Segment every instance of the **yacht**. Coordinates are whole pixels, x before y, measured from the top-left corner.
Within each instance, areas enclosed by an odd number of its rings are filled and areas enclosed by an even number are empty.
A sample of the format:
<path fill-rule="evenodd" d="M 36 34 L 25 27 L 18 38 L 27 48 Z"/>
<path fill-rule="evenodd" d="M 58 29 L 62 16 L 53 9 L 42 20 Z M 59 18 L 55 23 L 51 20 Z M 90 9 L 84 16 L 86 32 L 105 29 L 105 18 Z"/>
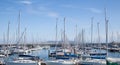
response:
<path fill-rule="evenodd" d="M 38 57 L 29 55 L 16 55 L 9 57 L 6 61 L 6 65 L 41 65 L 41 62 Z"/>
<path fill-rule="evenodd" d="M 44 62 L 47 64 L 45 65 L 75 65 L 77 63 L 73 60 L 65 60 L 59 59 L 61 60 L 53 60 Z"/>
<path fill-rule="evenodd" d="M 107 59 L 106 57 L 106 65 L 120 65 L 120 58 L 112 58 L 108 57 Z"/>

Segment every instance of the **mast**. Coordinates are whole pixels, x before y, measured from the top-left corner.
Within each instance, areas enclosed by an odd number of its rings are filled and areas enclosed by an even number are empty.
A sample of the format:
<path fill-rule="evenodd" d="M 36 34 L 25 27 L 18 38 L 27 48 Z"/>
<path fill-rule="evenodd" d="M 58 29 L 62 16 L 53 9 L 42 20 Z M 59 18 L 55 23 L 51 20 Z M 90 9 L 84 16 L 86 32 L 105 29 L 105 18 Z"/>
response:
<path fill-rule="evenodd" d="M 19 43 L 24 36 L 26 29 L 25 27 L 25 29 L 22 33 L 17 43 Z"/>
<path fill-rule="evenodd" d="M 98 33 L 98 43 L 100 43 L 100 39 L 99 28 L 99 22 L 97 23 Z"/>
<path fill-rule="evenodd" d="M 83 47 L 83 51 L 85 51 L 84 46 L 85 46 L 84 43 L 84 29 L 82 29 L 82 41 Z"/>
<path fill-rule="evenodd" d="M 64 40 L 63 47 L 65 50 L 65 41 L 66 43 L 65 38 L 66 40 L 65 33 L 66 35 L 65 26 L 65 17 L 64 19 Z"/>
<path fill-rule="evenodd" d="M 3 41 L 4 45 L 6 42 L 5 37 L 5 33 L 3 33 Z"/>
<path fill-rule="evenodd" d="M 56 22 L 56 44 L 58 40 L 57 38 L 58 36 L 57 37 L 58 33 L 57 30 L 58 32 L 58 25 L 57 27 L 58 19 L 57 17 Z"/>
<path fill-rule="evenodd" d="M 56 37 L 55 38 L 56 42 L 56 46 L 57 48 L 58 38 L 58 18 L 56 18 Z M 56 48 L 55 47 L 55 49 L 56 49 Z"/>
<path fill-rule="evenodd" d="M 10 21 L 8 21 L 8 25 L 7 34 L 7 44 L 8 46 L 6 47 L 9 48 L 9 29 Z M 8 55 L 8 49 L 7 50 L 7 57 Z"/>
<path fill-rule="evenodd" d="M 93 43 L 93 16 L 91 19 L 91 43 Z"/>
<path fill-rule="evenodd" d="M 63 30 L 62 29 L 60 30 L 61 34 L 61 41 L 63 42 L 64 41 L 63 36 Z M 61 45 L 63 45 L 62 43 Z"/>
<path fill-rule="evenodd" d="M 100 25 L 99 21 L 97 24 L 98 32 L 98 42 L 100 46 L 100 53 L 101 51 L 101 45 L 100 38 L 99 27 L 99 23 Z"/>
<path fill-rule="evenodd" d="M 23 43 L 24 50 L 25 52 L 25 48 L 26 38 L 26 31 L 27 29 L 25 27 L 24 39 L 24 45 Z"/>
<path fill-rule="evenodd" d="M 106 7 L 105 9 L 105 28 L 106 34 L 106 38 L 107 50 L 107 57 L 108 55 L 108 21 L 106 17 Z"/>
<path fill-rule="evenodd" d="M 8 23 L 7 35 L 7 44 L 9 44 L 9 30 L 10 20 Z"/>
<path fill-rule="evenodd" d="M 106 17 L 106 7 L 105 9 L 105 26 L 106 30 L 105 28 L 106 32 L 106 43 L 108 43 L 108 21 Z"/>
<path fill-rule="evenodd" d="M 78 40 L 77 33 L 78 35 L 77 28 L 77 23 L 76 26 L 76 43 L 78 47 Z"/>
<path fill-rule="evenodd" d="M 19 9 L 18 21 L 18 41 L 20 37 L 20 21 L 21 11 Z M 18 42 L 18 44 L 19 44 L 19 43 Z"/>

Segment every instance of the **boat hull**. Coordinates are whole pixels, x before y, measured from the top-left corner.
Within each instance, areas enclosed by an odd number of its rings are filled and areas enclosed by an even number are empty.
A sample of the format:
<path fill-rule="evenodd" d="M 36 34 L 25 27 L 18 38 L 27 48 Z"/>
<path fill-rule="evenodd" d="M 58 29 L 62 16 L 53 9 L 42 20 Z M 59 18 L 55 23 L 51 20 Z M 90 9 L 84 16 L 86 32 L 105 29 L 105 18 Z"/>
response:
<path fill-rule="evenodd" d="M 120 58 L 107 58 L 106 60 L 106 64 L 109 65 L 120 65 Z"/>
<path fill-rule="evenodd" d="M 28 61 L 16 61 L 18 62 L 14 61 L 10 61 L 6 62 L 6 65 L 40 65 L 36 62 L 34 62 L 30 61 L 32 62 Z"/>
<path fill-rule="evenodd" d="M 5 65 L 38 65 L 35 63 L 8 63 Z"/>
<path fill-rule="evenodd" d="M 115 62 L 106 61 L 107 64 L 105 65 L 120 65 L 120 64 L 119 64 Z"/>
<path fill-rule="evenodd" d="M 75 65 L 75 63 L 70 61 L 50 61 L 46 62 L 46 65 Z"/>
<path fill-rule="evenodd" d="M 106 60 L 104 59 L 105 60 L 101 59 L 93 59 L 87 60 L 88 59 L 81 61 L 77 64 L 80 65 L 106 65 Z"/>

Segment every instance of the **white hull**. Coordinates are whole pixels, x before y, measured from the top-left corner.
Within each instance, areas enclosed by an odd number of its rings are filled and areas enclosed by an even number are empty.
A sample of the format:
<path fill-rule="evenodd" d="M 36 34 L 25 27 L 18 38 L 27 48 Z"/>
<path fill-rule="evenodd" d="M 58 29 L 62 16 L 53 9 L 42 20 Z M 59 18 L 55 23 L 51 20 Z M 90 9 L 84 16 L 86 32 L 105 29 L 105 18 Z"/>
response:
<path fill-rule="evenodd" d="M 68 61 L 60 60 L 56 60 L 54 61 L 48 61 L 47 60 L 46 65 L 75 65 L 75 62 L 73 61 L 74 62 L 70 61 L 66 60 Z"/>
<path fill-rule="evenodd" d="M 5 65 L 38 65 L 35 63 L 8 63 Z"/>
<path fill-rule="evenodd" d="M 106 60 L 104 59 L 90 59 L 92 60 L 87 60 L 79 62 L 79 64 L 88 65 L 106 65 Z"/>
<path fill-rule="evenodd" d="M 108 65 L 113 65 L 111 64 L 116 65 L 114 64 L 119 65 L 120 65 L 120 58 L 110 58 L 110 57 L 106 59 Z"/>
<path fill-rule="evenodd" d="M 15 61 L 10 61 L 6 62 L 6 65 L 39 65 L 37 62 L 29 60 L 17 60 Z"/>

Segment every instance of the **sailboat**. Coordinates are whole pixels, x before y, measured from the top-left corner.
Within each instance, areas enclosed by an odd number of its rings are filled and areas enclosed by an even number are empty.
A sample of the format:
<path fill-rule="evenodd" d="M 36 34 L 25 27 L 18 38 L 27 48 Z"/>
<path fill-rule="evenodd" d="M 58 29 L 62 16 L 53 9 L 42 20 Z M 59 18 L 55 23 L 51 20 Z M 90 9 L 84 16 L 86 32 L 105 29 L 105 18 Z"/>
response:
<path fill-rule="evenodd" d="M 106 7 L 105 10 L 105 24 L 106 34 L 106 38 L 107 50 L 107 56 L 106 61 L 106 65 L 120 65 L 120 58 L 113 58 L 108 56 L 108 21 L 106 17 Z"/>
<path fill-rule="evenodd" d="M 11 55 L 18 54 L 18 55 L 21 54 L 28 54 L 29 50 L 27 50 L 27 48 L 25 46 L 21 47 L 22 46 L 17 46 L 11 53 Z M 20 38 L 17 43 L 18 44 L 22 38 L 24 34 L 24 37 L 25 39 L 26 27 L 22 34 Z M 25 45 L 25 41 L 24 39 L 24 43 Z"/>
<path fill-rule="evenodd" d="M 63 43 L 63 49 L 61 49 L 61 51 L 55 53 L 55 60 L 49 60 L 45 62 L 46 63 L 46 65 L 75 65 L 76 63 L 73 58 L 73 60 L 70 59 L 71 51 L 69 51 L 71 49 L 65 48 L 65 18 L 64 18 L 64 43 Z M 57 24 L 56 24 L 56 30 L 57 30 Z M 57 23 L 57 22 L 56 22 Z M 56 32 L 57 33 L 57 32 Z M 57 36 L 56 37 L 57 37 Z"/>
<path fill-rule="evenodd" d="M 120 65 L 120 58 L 113 58 L 113 57 L 108 57 L 108 54 L 106 59 L 106 65 Z M 108 30 L 108 20 L 105 19 L 105 22 L 106 22 L 106 30 Z M 107 48 L 108 48 L 107 37 L 106 37 Z M 108 34 L 108 31 L 106 31 L 106 34 Z M 108 49 L 107 49 L 107 52 L 108 52 Z M 107 36 L 107 35 L 106 36 Z"/>
<path fill-rule="evenodd" d="M 106 59 L 106 52 L 105 54 L 101 52 L 92 52 L 90 51 L 87 56 L 83 55 L 83 58 L 86 57 L 86 59 L 84 59 L 77 64 L 86 65 L 106 65 L 105 57 Z M 91 44 L 92 42 L 92 33 L 93 29 L 92 26 L 93 28 L 93 23 L 91 23 Z M 100 41 L 99 28 L 99 22 L 97 26 L 98 26 L 98 37 L 100 43 Z M 100 46 L 101 46 L 101 45 L 100 44 Z M 101 49 L 100 48 L 100 50 L 101 50 Z M 104 57 L 104 55 L 105 55 L 105 56 Z"/>
<path fill-rule="evenodd" d="M 107 54 L 106 52 L 102 52 L 101 49 L 100 37 L 99 30 L 99 22 L 97 23 L 98 31 L 98 45 L 100 46 L 99 49 L 101 51 L 97 52 L 98 51 L 93 51 L 89 53 L 91 57 L 91 58 L 98 59 L 105 59 Z"/>
<path fill-rule="evenodd" d="M 6 56 L 7 58 L 9 53 L 10 55 L 10 51 L 8 45 L 9 47 L 9 29 L 10 21 L 8 21 L 8 25 L 7 34 L 7 47 L 3 47 L 6 49 L 0 49 L 0 64 L 2 65 L 6 64 L 5 63 Z M 5 38 L 4 41 L 5 43 Z"/>
<path fill-rule="evenodd" d="M 120 58 L 112 58 L 108 57 L 106 60 L 106 65 L 120 65 Z"/>
<path fill-rule="evenodd" d="M 41 65 L 41 62 L 37 61 L 40 59 L 38 57 L 29 55 L 13 55 L 15 56 L 11 56 L 7 59 L 6 64 L 7 65 Z"/>
<path fill-rule="evenodd" d="M 56 60 L 48 61 L 47 60 L 46 65 L 75 65 L 77 63 L 73 60 L 68 60 L 58 59 L 60 60 Z"/>
<path fill-rule="evenodd" d="M 6 63 L 6 65 L 41 65 L 41 62 L 38 57 L 35 56 L 31 56 L 31 55 L 24 55 L 24 51 L 23 51 L 24 49 L 22 49 L 21 50 L 18 48 L 16 49 L 17 51 L 16 54 L 11 55 L 5 59 L 5 63 Z M 20 41 L 25 33 L 26 30 L 26 27 L 21 36 L 19 34 L 20 33 L 20 11 L 19 11 L 19 23 L 18 23 L 18 41 L 17 41 L 17 45 Z M 9 40 L 9 37 L 8 37 L 8 40 Z M 18 45 L 17 46 L 18 47 Z M 9 35 L 8 35 L 9 36 Z M 21 51 L 22 50 L 22 51 Z"/>

